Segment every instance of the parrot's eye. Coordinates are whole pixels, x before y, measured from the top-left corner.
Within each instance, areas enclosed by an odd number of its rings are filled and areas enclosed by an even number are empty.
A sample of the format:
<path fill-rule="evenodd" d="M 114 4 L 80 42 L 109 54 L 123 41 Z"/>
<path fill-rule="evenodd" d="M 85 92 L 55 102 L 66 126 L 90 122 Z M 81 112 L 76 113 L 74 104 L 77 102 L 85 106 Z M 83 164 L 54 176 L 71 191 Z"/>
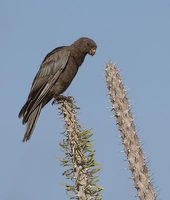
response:
<path fill-rule="evenodd" d="M 90 45 L 90 43 L 88 41 L 87 44 L 88 48 Z"/>

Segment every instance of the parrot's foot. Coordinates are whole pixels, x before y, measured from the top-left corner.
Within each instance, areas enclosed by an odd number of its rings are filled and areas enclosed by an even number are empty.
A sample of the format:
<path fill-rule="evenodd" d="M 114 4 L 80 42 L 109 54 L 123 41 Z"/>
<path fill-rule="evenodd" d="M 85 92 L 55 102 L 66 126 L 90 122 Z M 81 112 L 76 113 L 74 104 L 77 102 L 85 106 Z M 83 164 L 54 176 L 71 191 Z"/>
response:
<path fill-rule="evenodd" d="M 68 101 L 66 102 L 72 103 L 73 101 L 73 97 L 72 96 L 68 96 L 60 95 L 56 97 L 55 98 L 52 103 L 52 105 L 53 105 L 58 102 L 63 100 L 64 101 Z"/>

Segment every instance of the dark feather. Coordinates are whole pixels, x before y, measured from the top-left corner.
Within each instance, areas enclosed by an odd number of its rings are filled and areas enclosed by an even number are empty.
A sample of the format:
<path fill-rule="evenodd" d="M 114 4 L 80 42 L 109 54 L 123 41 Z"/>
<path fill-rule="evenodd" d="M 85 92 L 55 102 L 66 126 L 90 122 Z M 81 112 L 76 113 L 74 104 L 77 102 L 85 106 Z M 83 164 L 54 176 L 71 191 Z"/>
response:
<path fill-rule="evenodd" d="M 66 46 L 60 46 L 62 47 L 58 47 L 54 49 L 46 55 L 42 63 L 46 61 L 44 60 L 46 60 L 51 56 L 57 52 L 65 47 Z"/>
<path fill-rule="evenodd" d="M 23 142 L 29 140 L 29 139 L 31 136 L 35 127 L 37 121 L 42 107 L 42 104 L 40 104 L 31 114 L 27 123 L 26 130 L 23 140 Z"/>

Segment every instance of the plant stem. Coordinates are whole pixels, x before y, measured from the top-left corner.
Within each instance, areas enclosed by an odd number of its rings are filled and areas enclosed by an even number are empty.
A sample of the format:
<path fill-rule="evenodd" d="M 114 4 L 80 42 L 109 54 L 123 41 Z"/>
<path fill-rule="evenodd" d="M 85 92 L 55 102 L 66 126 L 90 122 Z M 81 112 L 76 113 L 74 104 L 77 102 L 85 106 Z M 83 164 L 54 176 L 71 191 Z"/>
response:
<path fill-rule="evenodd" d="M 112 110 L 114 115 L 116 118 L 122 141 L 122 143 L 124 146 L 124 150 L 127 156 L 127 157 L 129 164 L 129 169 L 130 169 L 132 173 L 132 177 L 134 181 L 134 185 L 137 190 L 137 194 L 140 200 L 156 200 L 156 194 L 154 190 L 153 186 L 151 182 L 148 170 L 144 156 L 136 130 L 133 117 L 126 94 L 121 78 L 117 69 L 115 65 L 111 63 L 107 63 L 105 71 L 106 71 L 106 80 L 107 84 L 108 92 L 112 106 Z"/>

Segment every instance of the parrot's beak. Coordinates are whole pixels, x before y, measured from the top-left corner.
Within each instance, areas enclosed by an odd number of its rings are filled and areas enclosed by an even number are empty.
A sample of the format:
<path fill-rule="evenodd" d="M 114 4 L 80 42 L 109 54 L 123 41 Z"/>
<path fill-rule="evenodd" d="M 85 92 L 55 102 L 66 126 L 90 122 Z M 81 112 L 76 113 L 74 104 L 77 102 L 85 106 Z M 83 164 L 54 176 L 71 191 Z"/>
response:
<path fill-rule="evenodd" d="M 90 48 L 89 55 L 93 56 L 96 52 L 96 47 L 93 47 L 91 50 Z"/>

